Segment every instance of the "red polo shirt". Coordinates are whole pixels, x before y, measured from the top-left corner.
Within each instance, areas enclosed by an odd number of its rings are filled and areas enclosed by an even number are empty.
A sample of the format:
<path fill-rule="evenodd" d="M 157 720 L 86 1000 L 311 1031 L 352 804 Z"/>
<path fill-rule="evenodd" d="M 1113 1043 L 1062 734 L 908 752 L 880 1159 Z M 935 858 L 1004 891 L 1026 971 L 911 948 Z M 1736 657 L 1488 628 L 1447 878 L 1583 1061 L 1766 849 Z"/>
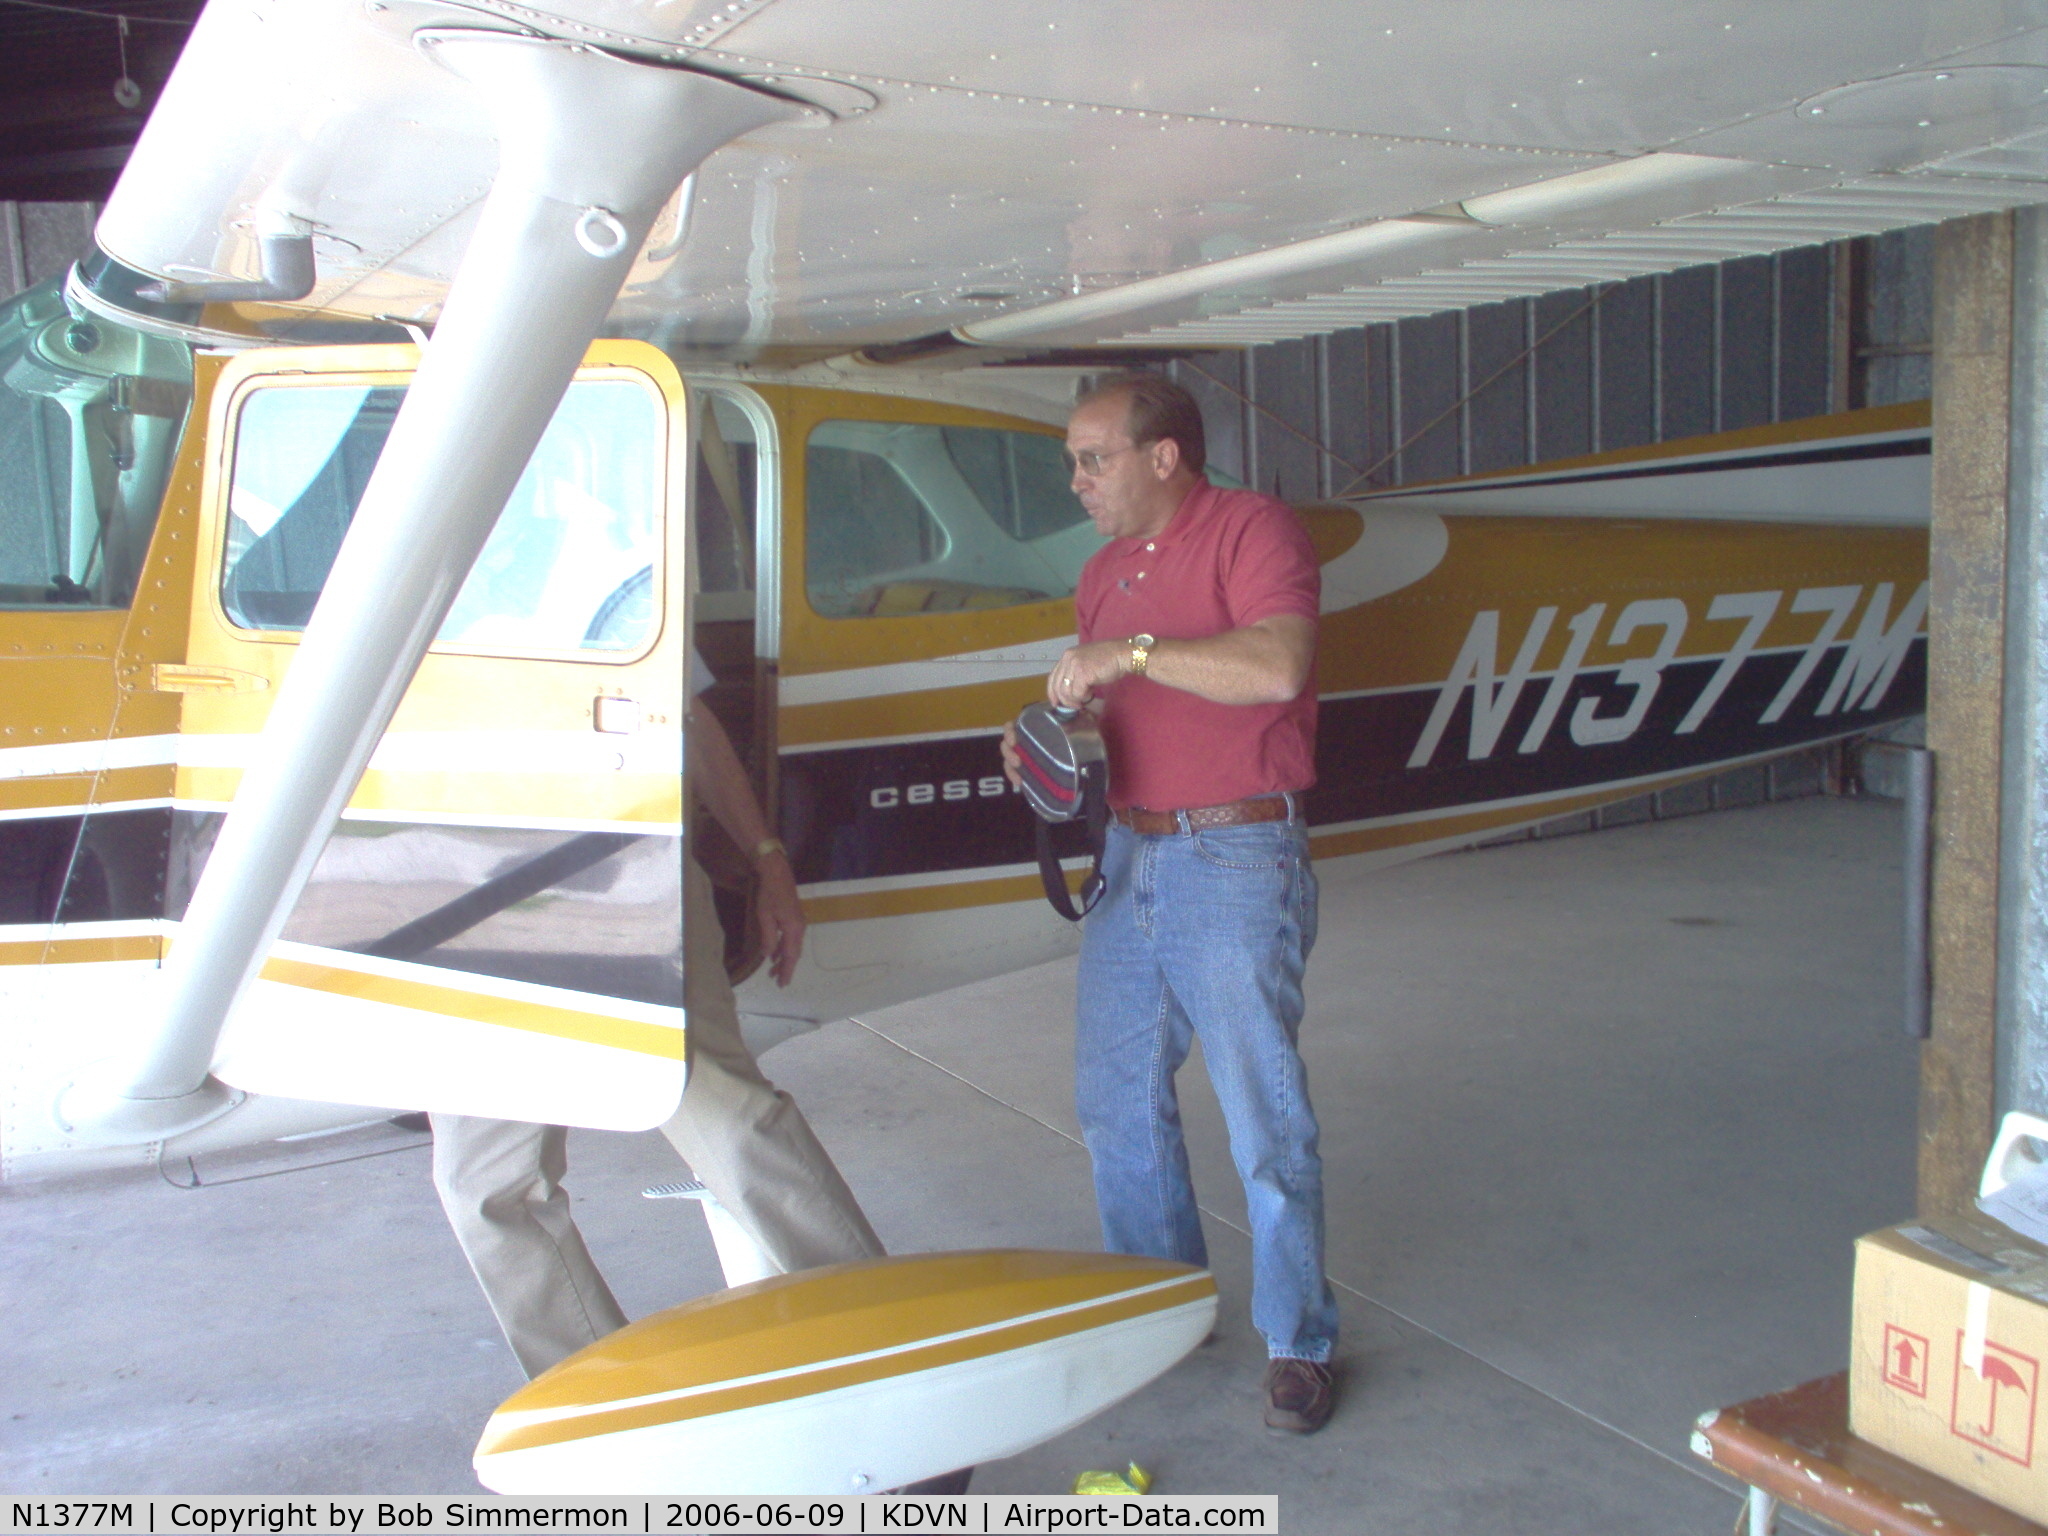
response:
<path fill-rule="evenodd" d="M 1206 638 L 1279 614 L 1319 615 L 1320 569 L 1302 523 L 1284 503 L 1255 492 L 1217 488 L 1204 481 L 1194 488 L 1156 539 L 1114 539 L 1088 560 L 1077 586 L 1078 634 L 1083 643 L 1148 633 L 1161 640 Z M 1266 705 L 1224 705 L 1132 675 L 1104 689 L 1103 730 L 1110 762 L 1109 802 L 1117 808 L 1192 809 L 1260 795 L 1307 789 L 1314 781 L 1315 690 L 1312 682 L 1291 702 Z"/>

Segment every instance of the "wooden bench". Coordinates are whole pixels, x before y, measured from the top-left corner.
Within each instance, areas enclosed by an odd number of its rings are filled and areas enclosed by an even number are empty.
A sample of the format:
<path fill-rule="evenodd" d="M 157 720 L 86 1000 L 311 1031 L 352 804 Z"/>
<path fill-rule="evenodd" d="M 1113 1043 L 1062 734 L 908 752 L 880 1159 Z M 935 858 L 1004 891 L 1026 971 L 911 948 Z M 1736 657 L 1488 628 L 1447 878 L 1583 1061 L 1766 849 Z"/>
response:
<path fill-rule="evenodd" d="M 1849 1434 L 1846 1372 L 1701 1416 L 1692 1438 L 1692 1450 L 1749 1487 L 1748 1536 L 1770 1536 L 1778 1503 L 1785 1503 L 1864 1536 L 2048 1536 L 2048 1529 Z"/>

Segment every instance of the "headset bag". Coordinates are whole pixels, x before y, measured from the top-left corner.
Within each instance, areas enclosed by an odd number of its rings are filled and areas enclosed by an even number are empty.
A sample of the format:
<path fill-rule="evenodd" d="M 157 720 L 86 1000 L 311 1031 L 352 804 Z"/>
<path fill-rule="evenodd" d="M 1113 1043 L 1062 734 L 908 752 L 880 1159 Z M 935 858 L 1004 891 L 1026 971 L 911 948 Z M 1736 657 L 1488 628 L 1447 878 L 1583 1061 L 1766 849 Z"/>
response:
<path fill-rule="evenodd" d="M 1082 710 L 1058 709 L 1046 702 L 1028 706 L 1015 722 L 1014 733 L 1021 764 L 1021 789 L 1037 815 L 1036 848 L 1044 888 L 1049 902 L 1069 921 L 1079 921 L 1099 899 L 1102 887 L 1101 865 L 1106 841 L 1108 766 L 1103 739 L 1093 717 Z M 1092 867 L 1082 887 L 1077 909 L 1051 844 L 1051 825 L 1078 820 L 1087 826 Z"/>

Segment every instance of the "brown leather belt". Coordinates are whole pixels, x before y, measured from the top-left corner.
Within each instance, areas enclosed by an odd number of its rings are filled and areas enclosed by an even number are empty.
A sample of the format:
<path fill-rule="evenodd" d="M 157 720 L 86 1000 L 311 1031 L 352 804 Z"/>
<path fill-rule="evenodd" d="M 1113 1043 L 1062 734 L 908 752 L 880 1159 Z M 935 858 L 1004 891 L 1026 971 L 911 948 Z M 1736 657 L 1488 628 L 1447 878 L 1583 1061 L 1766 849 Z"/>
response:
<path fill-rule="evenodd" d="M 1146 835 L 1170 835 L 1182 832 L 1182 816 L 1186 818 L 1187 830 L 1193 831 L 1288 820 L 1292 814 L 1291 796 L 1280 794 L 1243 799 L 1226 804 L 1191 809 L 1181 812 L 1140 808 L 1121 808 L 1113 811 L 1117 821 L 1135 832 Z"/>

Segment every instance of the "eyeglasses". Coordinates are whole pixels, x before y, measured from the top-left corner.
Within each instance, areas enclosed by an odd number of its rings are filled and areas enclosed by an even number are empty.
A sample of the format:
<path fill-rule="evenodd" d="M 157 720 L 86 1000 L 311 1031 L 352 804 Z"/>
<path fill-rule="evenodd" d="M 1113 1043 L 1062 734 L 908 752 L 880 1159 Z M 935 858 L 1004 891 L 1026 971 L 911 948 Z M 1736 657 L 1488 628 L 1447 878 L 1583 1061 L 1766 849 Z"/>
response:
<path fill-rule="evenodd" d="M 1099 477 L 1106 462 L 1117 456 L 1134 450 L 1143 445 L 1134 443 L 1120 448 L 1102 451 L 1063 452 L 1063 459 L 1070 475 L 1078 471 L 1092 478 Z"/>

